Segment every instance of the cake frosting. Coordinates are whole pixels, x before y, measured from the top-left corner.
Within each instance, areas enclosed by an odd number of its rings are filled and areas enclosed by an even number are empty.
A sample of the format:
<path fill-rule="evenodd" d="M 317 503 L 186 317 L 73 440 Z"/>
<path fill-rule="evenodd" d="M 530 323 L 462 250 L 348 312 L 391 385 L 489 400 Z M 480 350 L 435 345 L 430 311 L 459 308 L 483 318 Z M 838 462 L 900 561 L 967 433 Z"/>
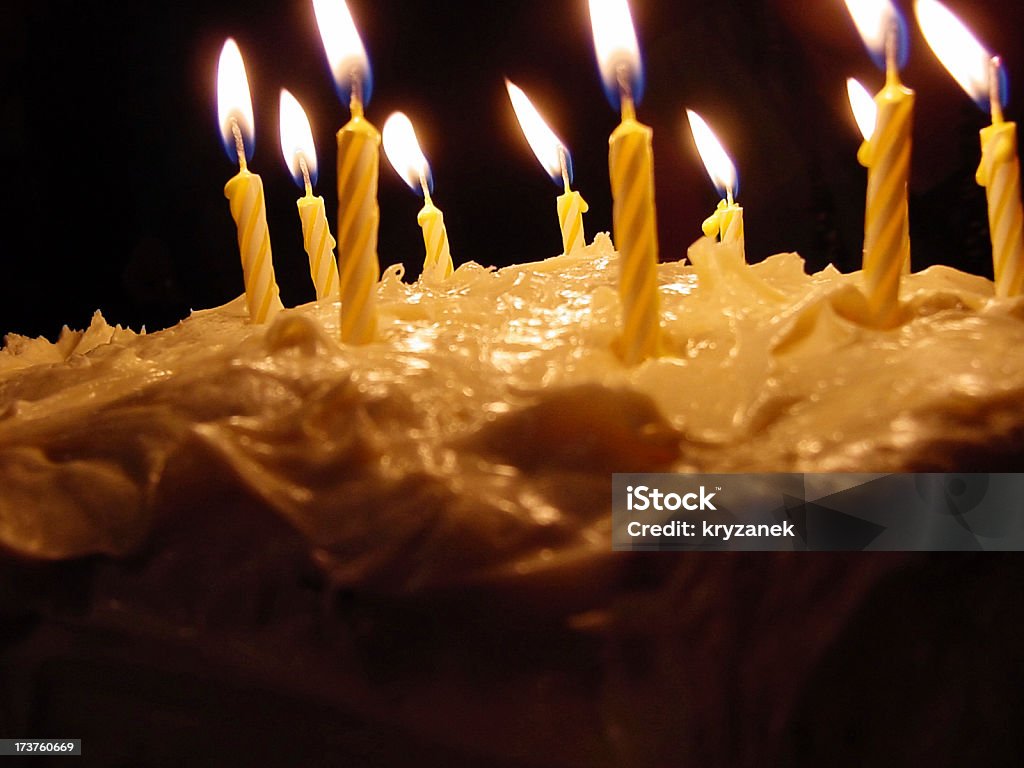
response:
<path fill-rule="evenodd" d="M 149 335 L 109 326 L 98 312 L 85 332 L 65 331 L 56 343 L 9 335 L 0 365 L 0 542 L 13 552 L 43 558 L 129 553 L 143 543 L 156 509 L 188 484 L 220 484 L 256 498 L 304 534 L 341 579 L 380 579 L 403 591 L 442 581 L 540 569 L 552 559 L 603 553 L 609 548 L 609 474 L 615 471 L 889 471 L 1017 468 L 1024 422 L 1019 406 L 1024 388 L 1024 299 L 995 299 L 991 282 L 944 266 L 905 277 L 901 323 L 879 330 L 857 318 L 858 274 L 844 275 L 830 267 L 809 276 L 798 254 L 780 254 L 748 267 L 736 249 L 703 239 L 690 248 L 689 260 L 659 265 L 664 354 L 634 367 L 622 366 L 615 352 L 618 329 L 617 257 L 605 235 L 574 255 L 496 270 L 465 263 L 447 281 L 404 283 L 400 266 L 389 268 L 379 286 L 380 340 L 364 347 L 339 344 L 336 303 L 296 306 L 265 327 L 247 322 L 243 299 L 195 313 L 175 327 Z M 169 463 L 179 467 L 171 487 L 165 477 Z M 415 540 L 419 555 L 410 563 L 405 549 Z"/>
<path fill-rule="evenodd" d="M 801 257 L 788 252 L 748 266 L 737 248 L 701 239 L 685 261 L 658 266 L 664 336 L 662 355 L 629 368 L 618 357 L 617 255 L 605 235 L 573 255 L 496 270 L 464 263 L 445 281 L 403 282 L 401 267 L 387 269 L 378 287 L 379 341 L 360 347 L 340 344 L 336 302 L 284 309 L 268 326 L 249 323 L 243 297 L 152 334 L 111 327 L 98 313 L 86 331 L 65 331 L 55 343 L 10 335 L 0 356 L 0 549 L 0 617 L 18 630 L 0 651 L 11 670 L 100 665 L 105 680 L 124 665 L 126 682 L 107 697 L 149 708 L 167 700 L 164 682 L 149 690 L 139 681 L 197 675 L 203 701 L 229 684 L 285 698 L 328 703 L 331 729 L 342 711 L 360 718 L 376 765 L 405 765 L 414 751 L 423 765 L 608 766 L 821 764 L 802 731 L 829 734 L 830 658 L 878 626 L 892 667 L 935 658 L 924 639 L 945 632 L 948 622 L 902 630 L 900 594 L 918 595 L 937 569 L 916 555 L 802 558 L 789 553 L 701 553 L 664 557 L 611 552 L 610 473 L 618 471 L 867 471 L 1021 469 L 1024 300 L 995 298 L 990 281 L 941 266 L 906 276 L 896 325 L 874 328 L 859 299 L 860 274 L 806 273 Z M 990 607 L 956 619 L 977 636 L 994 637 L 1013 563 L 996 560 L 978 571 L 956 570 L 963 594 Z M 139 759 L 108 731 L 85 732 L 90 749 L 127 764 Z M 982 765 L 991 754 L 963 753 L 934 738 L 932 757 Z M 260 763 L 259 728 L 238 725 Z M 937 697 L 958 712 L 954 693 L 929 689 Z"/>

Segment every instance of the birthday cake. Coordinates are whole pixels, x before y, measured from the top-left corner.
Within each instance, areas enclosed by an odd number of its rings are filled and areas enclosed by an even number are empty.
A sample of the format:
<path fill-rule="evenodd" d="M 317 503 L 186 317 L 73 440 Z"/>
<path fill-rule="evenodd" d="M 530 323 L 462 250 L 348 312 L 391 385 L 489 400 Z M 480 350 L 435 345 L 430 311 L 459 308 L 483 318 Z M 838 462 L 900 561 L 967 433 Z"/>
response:
<path fill-rule="evenodd" d="M 856 638 L 882 644 L 875 619 L 901 639 L 878 674 L 891 674 L 909 653 L 934 662 L 935 648 L 896 628 L 900 596 L 933 581 L 947 586 L 951 611 L 970 599 L 998 605 L 1012 581 L 978 599 L 973 585 L 1000 579 L 1009 562 L 993 560 L 956 576 L 918 556 L 800 558 L 780 552 L 746 560 L 725 554 L 664 558 L 611 552 L 610 474 L 643 471 L 1020 471 L 1024 462 L 1024 298 L 995 298 L 990 281 L 941 266 L 905 276 L 898 324 L 881 330 L 861 321 L 857 274 L 807 273 L 798 254 L 780 254 L 747 266 L 738 248 L 701 239 L 684 261 L 659 265 L 662 354 L 631 368 L 620 363 L 617 255 L 605 235 L 570 255 L 498 270 L 463 263 L 446 281 L 405 283 L 399 266 L 387 270 L 378 286 L 379 339 L 363 347 L 340 344 L 335 301 L 284 309 L 267 325 L 250 324 L 243 297 L 149 335 L 111 326 L 98 313 L 86 331 L 65 331 L 55 343 L 10 335 L 0 358 L 0 600 L 10 701 L 0 705 L 0 726 L 92 734 L 95 749 L 137 765 L 201 764 L 186 744 L 148 752 L 122 728 L 67 714 L 86 701 L 99 713 L 125 705 L 156 710 L 148 725 L 166 736 L 221 737 L 254 764 L 279 754 L 258 725 L 268 716 L 315 734 L 298 750 L 313 765 L 313 743 L 381 765 L 423 764 L 554 765 L 710 765 L 813 764 L 832 747 L 801 730 L 811 721 L 827 741 L 828 686 L 856 679 L 836 671 L 834 655 Z M 1004 744 L 970 745 L 943 734 L 926 748 L 936 759 L 1000 757 Z M 850 756 L 869 755 L 890 736 L 884 728 L 848 747 Z M 202 725 L 188 719 L 207 699 L 228 713 Z M 955 707 L 967 697 L 923 680 L 921 687 Z M 965 622 L 967 636 L 991 630 L 982 611 Z M 18 708 L 49 694 L 50 710 Z M 996 674 L 982 660 L 962 674 Z M 937 631 L 948 617 L 928 615 Z"/>

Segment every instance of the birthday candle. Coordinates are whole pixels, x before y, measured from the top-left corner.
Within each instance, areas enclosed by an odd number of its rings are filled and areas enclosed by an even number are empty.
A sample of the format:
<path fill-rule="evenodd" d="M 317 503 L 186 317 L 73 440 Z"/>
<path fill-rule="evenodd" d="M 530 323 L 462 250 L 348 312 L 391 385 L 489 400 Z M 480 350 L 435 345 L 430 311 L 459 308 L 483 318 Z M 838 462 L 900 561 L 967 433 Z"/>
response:
<path fill-rule="evenodd" d="M 449 242 L 442 211 L 434 205 L 427 186 L 424 181 L 423 187 L 424 205 L 417 215 L 417 221 L 422 230 L 425 248 L 425 256 L 422 274 L 436 280 L 442 280 L 450 276 L 453 271 L 453 263 L 450 252 Z"/>
<path fill-rule="evenodd" d="M 235 40 L 229 38 L 223 45 L 218 68 L 218 110 L 226 151 L 237 158 L 240 172 L 227 182 L 224 189 L 236 227 L 244 278 L 246 303 L 251 322 L 259 324 L 268 321 L 282 308 L 274 272 L 262 180 L 247 169 L 247 155 L 253 148 L 254 123 L 251 98 L 243 60 Z"/>
<path fill-rule="evenodd" d="M 626 364 L 633 365 L 659 353 L 661 340 L 657 271 L 658 247 L 655 216 L 652 141 L 652 130 L 636 120 L 635 105 L 641 96 L 642 68 L 634 27 L 626 0 L 590 0 L 589 5 L 598 62 L 609 98 L 621 108 L 621 122 L 609 138 L 609 170 L 613 201 L 613 225 L 615 245 L 620 255 L 619 293 L 623 309 L 623 328 L 620 351 Z"/>
<path fill-rule="evenodd" d="M 371 92 L 371 76 L 368 58 L 350 13 L 343 0 L 314 0 L 314 10 L 325 49 L 339 93 L 349 96 L 351 119 L 337 134 L 338 161 L 338 251 L 341 304 L 341 339 L 347 343 L 364 344 L 374 340 L 377 326 L 376 287 L 379 277 L 377 246 L 379 219 L 377 196 L 379 165 L 380 132 L 364 117 L 363 110 Z"/>
<path fill-rule="evenodd" d="M 300 104 L 289 91 L 282 89 L 280 99 L 280 116 L 282 151 L 293 177 L 304 188 L 305 194 L 297 202 L 303 236 L 304 248 L 307 254 L 318 301 L 338 297 L 338 273 L 333 250 L 336 243 L 328 228 L 323 197 L 313 195 L 313 185 L 317 168 L 315 147 L 309 122 Z"/>
<path fill-rule="evenodd" d="M 1017 147 L 1017 127 L 1015 123 L 1002 121 L 1001 109 L 993 107 L 993 124 L 980 131 L 982 156 L 976 176 L 976 181 L 986 189 L 989 225 L 993 251 L 994 275 L 997 295 L 1005 297 L 1020 295 L 1024 290 L 1024 216 L 1022 212 L 1020 171 Z"/>
<path fill-rule="evenodd" d="M 1017 145 L 1017 125 L 1003 119 L 1004 85 L 1000 58 L 987 51 L 952 13 L 936 0 L 918 0 L 915 5 L 916 14 L 926 39 L 939 59 L 967 93 L 984 109 L 987 102 L 993 124 L 980 131 L 982 158 L 975 178 L 986 190 L 996 292 L 1000 297 L 1015 296 L 1024 292 L 1024 215 L 1022 211 L 1020 173 Z"/>
<path fill-rule="evenodd" d="M 423 278 L 437 282 L 448 278 L 454 270 L 442 211 L 435 206 L 431 198 L 432 176 L 429 164 L 423 154 L 411 122 L 404 113 L 396 112 L 389 116 L 385 122 L 383 139 L 385 152 L 392 166 L 413 190 L 420 190 L 424 198 L 424 205 L 416 218 L 422 230 L 425 248 L 425 256 L 422 274 Z"/>
<path fill-rule="evenodd" d="M 315 286 L 317 301 L 339 297 L 339 279 L 334 253 L 336 242 L 330 232 L 326 216 L 323 197 L 312 195 L 312 188 L 308 187 L 304 196 L 297 201 L 303 236 L 304 249 L 309 257 L 311 276 Z"/>
<path fill-rule="evenodd" d="M 878 322 L 887 323 L 894 317 L 898 304 L 900 280 L 910 254 L 907 194 L 911 149 L 911 135 L 914 93 L 902 84 L 899 77 L 900 56 L 904 53 L 901 43 L 903 36 L 902 19 L 888 0 L 845 0 L 866 45 L 874 53 L 883 52 L 886 75 L 885 87 L 874 97 L 877 109 L 876 126 L 871 136 L 862 146 L 857 157 L 868 169 L 863 266 L 866 295 L 869 309 Z"/>
<path fill-rule="evenodd" d="M 728 194 L 726 198 L 719 201 L 713 214 L 702 222 L 702 232 L 709 237 L 716 237 L 721 243 L 736 243 L 743 247 L 745 243 L 744 237 L 743 208 L 735 203 L 731 194 Z"/>
<path fill-rule="evenodd" d="M 589 210 L 588 205 L 579 192 L 570 189 L 568 178 L 564 182 L 564 192 L 556 198 L 556 206 L 562 239 L 564 255 L 572 253 L 586 244 L 585 231 L 583 227 L 582 214 Z"/>
<path fill-rule="evenodd" d="M 868 143 L 874 133 L 878 110 L 875 101 L 860 82 L 853 78 L 847 78 L 847 90 L 851 108 L 865 143 L 861 147 L 857 155 L 861 163 L 866 166 L 867 162 L 862 155 L 867 151 Z M 911 270 L 909 242 L 909 220 L 904 216 L 904 238 L 905 252 L 902 267 L 902 274 L 909 274 Z"/>
<path fill-rule="evenodd" d="M 581 215 L 588 210 L 588 205 L 579 193 L 571 189 L 571 158 L 565 145 L 552 131 L 523 91 L 517 86 L 506 79 L 506 87 L 518 121 L 531 148 L 541 164 L 555 182 L 561 181 L 564 192 L 556 198 L 556 208 L 562 239 L 564 254 L 568 254 L 585 245 L 585 234 Z"/>

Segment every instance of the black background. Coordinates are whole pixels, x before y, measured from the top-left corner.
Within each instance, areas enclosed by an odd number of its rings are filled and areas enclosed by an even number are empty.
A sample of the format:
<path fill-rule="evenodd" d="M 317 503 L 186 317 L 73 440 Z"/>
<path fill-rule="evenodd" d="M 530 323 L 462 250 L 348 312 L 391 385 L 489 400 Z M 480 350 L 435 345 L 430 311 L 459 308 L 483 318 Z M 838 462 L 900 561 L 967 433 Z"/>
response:
<path fill-rule="evenodd" d="M 300 193 L 288 175 L 278 145 L 277 104 L 280 87 L 292 89 L 311 116 L 320 157 L 320 183 L 333 226 L 336 192 L 334 132 L 349 118 L 330 78 L 309 0 L 105 4 L 39 0 L 6 4 L 0 15 L 0 157 L 7 202 L 0 204 L 0 331 L 54 336 L 64 323 L 81 328 L 98 307 L 110 321 L 154 330 L 240 294 L 242 281 L 234 229 L 221 188 L 235 170 L 221 146 L 215 114 L 215 63 L 225 36 L 235 36 L 246 60 L 256 113 L 256 146 L 251 168 L 264 178 L 277 274 L 286 306 L 314 297 L 294 203 Z M 739 167 L 750 261 L 784 250 L 799 250 L 815 270 L 832 261 L 845 271 L 859 267 L 865 174 L 854 158 L 860 141 L 846 101 L 844 78 L 857 75 L 872 91 L 881 84 L 840 0 L 733 0 L 726 2 L 633 0 L 632 6 L 647 72 L 646 96 L 638 115 L 654 127 L 659 232 L 662 260 L 680 258 L 717 200 L 684 126 L 684 107 L 697 108 L 717 131 Z M 547 257 L 561 251 L 554 206 L 557 190 L 532 157 L 513 116 L 501 79 L 507 75 L 527 91 L 574 154 L 576 185 L 592 206 L 584 221 L 589 236 L 611 227 L 606 139 L 618 120 L 599 86 L 585 0 L 527 0 L 487 3 L 350 0 L 372 62 L 376 87 L 367 115 L 379 128 L 396 108 L 410 113 L 434 170 L 436 203 L 445 211 L 454 259 L 498 265 Z M 984 193 L 972 179 L 979 155 L 977 131 L 988 122 L 935 60 L 911 21 L 911 58 L 903 79 L 918 92 L 910 201 L 914 267 L 941 262 L 991 276 Z M 1012 88 L 1009 117 L 1021 112 L 1023 7 L 1017 2 L 951 0 L 948 4 L 1007 62 Z M 422 259 L 422 240 L 414 218 L 420 203 L 383 160 L 380 189 L 382 266 L 402 261 L 414 276 Z"/>

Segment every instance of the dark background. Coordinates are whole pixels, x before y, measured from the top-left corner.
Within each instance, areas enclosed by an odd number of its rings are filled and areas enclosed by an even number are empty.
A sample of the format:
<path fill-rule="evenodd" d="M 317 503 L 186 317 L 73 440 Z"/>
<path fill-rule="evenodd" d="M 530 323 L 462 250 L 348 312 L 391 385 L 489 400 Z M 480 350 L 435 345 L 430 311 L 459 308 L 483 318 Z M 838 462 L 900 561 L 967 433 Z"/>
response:
<path fill-rule="evenodd" d="M 349 118 L 329 74 L 309 0 L 105 4 L 63 0 L 6 3 L 0 15 L 0 153 L 7 198 L 0 206 L 0 330 L 54 336 L 64 323 L 81 328 L 98 307 L 110 321 L 155 330 L 242 293 L 242 279 L 234 228 L 221 188 L 235 170 L 221 146 L 215 114 L 215 70 L 221 43 L 229 34 L 238 40 L 248 67 L 256 114 L 256 146 L 251 168 L 264 177 L 277 274 L 286 305 L 313 298 L 295 205 L 298 194 L 279 153 L 277 106 L 279 88 L 292 89 L 311 117 L 320 158 L 318 193 L 325 197 L 333 229 L 336 200 L 334 132 Z M 784 250 L 799 250 L 815 270 L 832 261 L 845 271 L 859 267 L 865 174 L 854 158 L 860 141 L 846 102 L 844 78 L 857 75 L 872 91 L 881 85 L 840 0 L 733 0 L 727 3 L 633 0 L 632 6 L 647 70 L 646 96 L 638 115 L 654 127 L 659 231 L 662 259 L 680 258 L 717 200 L 684 126 L 684 107 L 700 110 L 719 134 L 739 167 L 750 261 Z M 375 91 L 367 116 L 379 127 L 396 108 L 410 113 L 434 169 L 436 202 L 445 212 L 455 260 L 497 265 L 552 256 L 561 250 L 553 200 L 558 192 L 529 152 L 504 93 L 502 78 L 507 75 L 527 91 L 573 152 L 577 187 L 590 203 L 587 236 L 611 228 L 606 139 L 618 120 L 599 86 L 585 0 L 528 0 L 486 3 L 349 0 L 374 67 Z M 910 202 L 914 266 L 940 262 L 991 275 L 984 193 L 972 180 L 979 155 L 977 131 L 988 123 L 933 57 L 912 22 L 911 57 L 903 79 L 918 92 Z M 948 2 L 991 48 L 1002 53 L 1011 76 L 1010 118 L 1022 109 L 1024 7 L 1016 2 Z M 380 189 L 382 266 L 402 261 L 413 276 L 422 260 L 422 240 L 414 218 L 420 203 L 383 160 Z"/>

